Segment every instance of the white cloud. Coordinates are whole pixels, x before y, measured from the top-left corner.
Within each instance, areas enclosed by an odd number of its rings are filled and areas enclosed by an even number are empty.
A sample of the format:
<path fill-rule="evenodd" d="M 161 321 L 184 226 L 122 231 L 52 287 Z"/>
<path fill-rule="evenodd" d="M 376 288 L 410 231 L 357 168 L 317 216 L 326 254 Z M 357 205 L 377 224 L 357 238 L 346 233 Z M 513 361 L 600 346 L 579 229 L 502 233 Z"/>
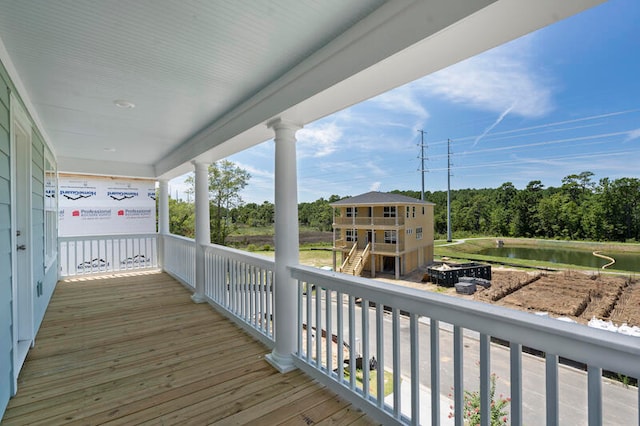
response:
<path fill-rule="evenodd" d="M 428 112 L 421 103 L 417 93 L 412 89 L 411 84 L 386 92 L 372 99 L 371 102 L 378 105 L 384 109 L 393 111 L 395 114 L 412 115 L 416 118 L 418 122 L 424 122 L 429 116 Z"/>
<path fill-rule="evenodd" d="M 640 128 L 636 129 L 629 131 L 627 136 L 625 140 L 624 141 L 625 143 L 631 141 L 635 140 L 639 138 L 640 138 Z"/>
<path fill-rule="evenodd" d="M 301 157 L 324 157 L 329 155 L 337 150 L 337 143 L 342 136 L 342 128 L 333 122 L 326 122 L 306 127 L 297 132 L 296 137 L 298 141 L 299 153 Z"/>
<path fill-rule="evenodd" d="M 380 182 L 374 182 L 370 185 L 369 190 L 370 191 L 379 191 L 382 185 L 382 183 Z"/>
<path fill-rule="evenodd" d="M 473 107 L 498 113 L 502 113 L 511 108 L 510 113 L 531 118 L 543 116 L 553 109 L 551 89 L 543 74 L 532 66 L 529 56 L 531 37 L 515 41 L 459 63 L 417 81 L 415 85 L 433 95 L 441 97 L 458 104 L 466 104 Z"/>
<path fill-rule="evenodd" d="M 274 173 L 270 170 L 260 169 L 253 166 L 249 164 L 234 161 L 234 164 L 238 167 L 245 170 L 250 174 L 252 179 L 256 177 L 270 179 L 274 179 Z"/>

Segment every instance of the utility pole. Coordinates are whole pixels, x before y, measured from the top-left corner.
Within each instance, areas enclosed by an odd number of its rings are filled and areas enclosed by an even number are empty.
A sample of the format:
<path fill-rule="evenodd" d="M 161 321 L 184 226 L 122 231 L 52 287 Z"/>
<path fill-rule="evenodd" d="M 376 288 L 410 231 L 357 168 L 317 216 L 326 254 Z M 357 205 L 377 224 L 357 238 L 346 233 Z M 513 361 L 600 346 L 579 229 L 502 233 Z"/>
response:
<path fill-rule="evenodd" d="M 421 149 L 421 154 L 419 158 L 421 159 L 421 170 L 420 168 L 422 181 L 421 194 L 421 201 L 424 201 L 425 189 L 425 167 L 424 162 L 426 158 L 425 156 L 425 152 L 424 135 L 425 134 L 424 130 L 418 130 L 421 134 L 421 141 L 420 145 Z"/>
<path fill-rule="evenodd" d="M 452 242 L 451 219 L 450 191 L 451 171 L 451 159 L 450 138 L 447 142 L 448 174 L 447 200 L 447 242 Z"/>

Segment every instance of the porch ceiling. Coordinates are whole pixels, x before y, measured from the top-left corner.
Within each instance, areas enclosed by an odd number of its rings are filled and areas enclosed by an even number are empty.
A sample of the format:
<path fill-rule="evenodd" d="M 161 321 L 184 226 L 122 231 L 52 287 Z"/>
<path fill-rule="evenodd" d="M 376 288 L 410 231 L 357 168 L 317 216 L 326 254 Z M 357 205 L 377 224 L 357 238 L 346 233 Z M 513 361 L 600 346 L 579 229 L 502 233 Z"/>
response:
<path fill-rule="evenodd" d="M 19 1 L 1 0 L 0 5 L 0 55 L 57 156 L 60 170 L 168 178 L 189 170 L 188 162 L 197 157 L 214 161 L 273 137 L 264 123 L 278 115 L 304 124 L 427 74 L 601 2 L 597 0 L 562 2 L 555 0 L 484 0 L 387 2 L 383 0 L 324 0 L 320 2 L 293 0 L 255 1 L 91 0 L 41 0 Z M 134 109 L 116 108 L 115 100 L 125 100 L 136 104 Z"/>

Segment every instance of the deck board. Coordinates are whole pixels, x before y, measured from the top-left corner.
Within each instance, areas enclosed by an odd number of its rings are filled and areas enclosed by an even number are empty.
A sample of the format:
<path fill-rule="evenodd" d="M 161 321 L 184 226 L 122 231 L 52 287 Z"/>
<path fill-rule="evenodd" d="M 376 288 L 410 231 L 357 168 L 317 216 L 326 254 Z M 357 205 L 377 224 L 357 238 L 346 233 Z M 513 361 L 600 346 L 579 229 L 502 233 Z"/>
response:
<path fill-rule="evenodd" d="M 2 421 L 3 425 L 107 424 L 114 425 L 149 424 L 285 424 L 289 425 L 374 423 L 360 411 L 299 371 L 281 375 L 264 360 L 268 350 L 206 304 L 192 304 L 188 291 L 167 274 L 154 272 L 105 277 L 76 279 L 59 282 L 36 340 L 19 377 L 17 395 L 11 399 Z"/>

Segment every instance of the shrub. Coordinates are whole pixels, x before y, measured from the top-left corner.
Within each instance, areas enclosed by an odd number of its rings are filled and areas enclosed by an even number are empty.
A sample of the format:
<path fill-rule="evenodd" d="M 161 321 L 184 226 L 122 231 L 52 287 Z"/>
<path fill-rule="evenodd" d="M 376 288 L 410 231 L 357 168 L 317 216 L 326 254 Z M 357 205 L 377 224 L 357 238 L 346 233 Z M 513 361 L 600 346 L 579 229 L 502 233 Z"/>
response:
<path fill-rule="evenodd" d="M 491 426 L 497 426 L 506 425 L 508 420 L 506 408 L 511 399 L 500 394 L 497 400 L 495 398 L 496 374 L 491 374 L 490 399 L 490 408 L 491 406 L 490 422 Z M 466 424 L 473 426 L 480 425 L 480 394 L 478 391 L 472 392 L 464 390 L 464 403 L 463 414 Z M 448 418 L 453 418 L 455 413 L 450 413 Z"/>

